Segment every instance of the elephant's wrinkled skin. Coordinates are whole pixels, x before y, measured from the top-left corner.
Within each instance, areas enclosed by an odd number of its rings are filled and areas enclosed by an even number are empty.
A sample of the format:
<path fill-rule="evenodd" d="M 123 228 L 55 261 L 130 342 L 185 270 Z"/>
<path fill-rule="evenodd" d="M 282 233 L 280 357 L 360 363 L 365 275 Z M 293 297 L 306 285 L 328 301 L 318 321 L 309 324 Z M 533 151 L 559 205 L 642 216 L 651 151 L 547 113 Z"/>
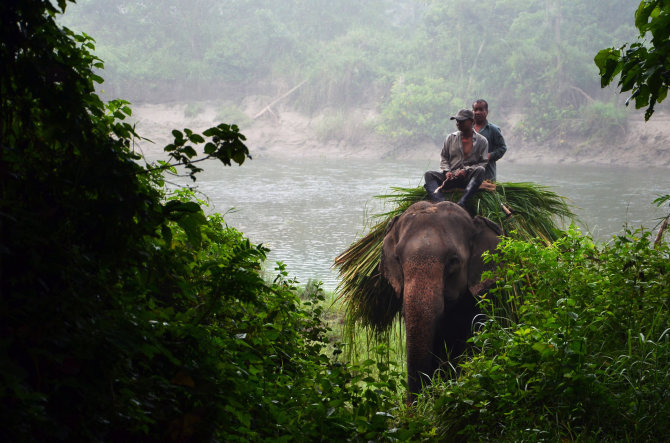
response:
<path fill-rule="evenodd" d="M 408 379 L 410 400 L 420 391 L 422 383 L 428 383 L 441 362 L 458 357 L 466 349 L 466 342 L 472 331 L 473 320 L 477 314 L 476 297 L 487 289 L 487 282 L 481 282 L 481 275 L 485 268 L 481 255 L 485 251 L 495 249 L 499 241 L 500 228 L 488 219 L 478 216 L 473 218 L 461 207 L 451 202 L 432 203 L 423 201 L 413 205 L 389 224 L 384 240 L 380 268 L 381 274 L 392 286 L 396 295 L 402 299 L 406 334 Z"/>

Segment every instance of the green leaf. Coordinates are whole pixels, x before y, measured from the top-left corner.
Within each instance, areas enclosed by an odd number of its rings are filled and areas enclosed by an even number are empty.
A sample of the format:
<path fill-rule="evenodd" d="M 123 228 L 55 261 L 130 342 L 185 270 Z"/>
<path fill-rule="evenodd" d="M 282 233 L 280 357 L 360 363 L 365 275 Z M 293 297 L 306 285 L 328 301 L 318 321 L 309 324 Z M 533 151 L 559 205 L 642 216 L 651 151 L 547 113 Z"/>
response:
<path fill-rule="evenodd" d="M 196 157 L 197 153 L 192 146 L 186 146 L 182 148 L 180 152 L 186 155 L 190 158 Z"/>
<path fill-rule="evenodd" d="M 193 213 L 202 213 L 202 209 L 200 205 L 197 203 L 192 201 L 189 201 L 185 202 L 180 202 L 179 209 L 181 211 Z"/>
<path fill-rule="evenodd" d="M 635 13 L 635 26 L 642 31 L 646 29 L 647 23 L 648 25 L 650 15 L 654 8 L 653 6 L 645 1 L 641 1 Z M 643 35 L 643 32 L 640 33 Z"/>
<path fill-rule="evenodd" d="M 197 134 L 192 134 L 187 138 L 193 143 L 202 143 L 205 141 L 203 137 L 201 135 Z"/>
<path fill-rule="evenodd" d="M 211 155 L 212 154 L 216 151 L 216 146 L 214 143 L 208 142 L 205 146 L 204 150 L 205 154 Z"/>
<path fill-rule="evenodd" d="M 607 86 L 620 71 L 622 67 L 622 64 L 618 62 L 620 51 L 613 48 L 607 48 L 598 52 L 594 59 L 595 64 L 599 67 L 601 78 L 601 87 Z"/>
<path fill-rule="evenodd" d="M 165 224 L 164 223 L 161 227 L 161 234 L 168 248 L 171 248 L 172 244 L 172 238 L 173 240 L 172 234 L 172 230 Z"/>
<path fill-rule="evenodd" d="M 185 231 L 188 240 L 194 248 L 198 249 L 200 247 L 202 239 L 201 230 L 201 226 L 206 223 L 206 219 L 203 214 L 186 214 L 177 220 L 178 225 Z"/>
<path fill-rule="evenodd" d="M 242 165 L 244 162 L 246 158 L 246 156 L 244 152 L 238 152 L 233 155 L 233 159 L 238 165 Z"/>
<path fill-rule="evenodd" d="M 655 204 L 659 207 L 663 205 L 663 203 L 670 201 L 670 194 L 667 194 L 657 198 L 652 202 Z"/>

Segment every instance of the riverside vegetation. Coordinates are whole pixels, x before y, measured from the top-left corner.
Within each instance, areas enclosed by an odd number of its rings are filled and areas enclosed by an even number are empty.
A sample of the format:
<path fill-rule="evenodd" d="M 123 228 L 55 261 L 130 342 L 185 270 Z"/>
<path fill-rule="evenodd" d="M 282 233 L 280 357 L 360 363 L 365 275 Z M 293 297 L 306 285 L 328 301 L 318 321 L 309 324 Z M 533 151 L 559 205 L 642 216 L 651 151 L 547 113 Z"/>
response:
<path fill-rule="evenodd" d="M 549 246 L 533 240 L 503 240 L 497 289 L 482 302 L 486 313 L 473 340 L 472 359 L 464 363 L 460 378 L 435 384 L 413 407 L 404 406 L 404 376 L 385 361 L 387 348 L 374 348 L 379 357 L 352 363 L 343 358 L 342 345 L 331 342 L 323 315 L 323 292 L 317 284 L 302 291 L 280 263 L 269 282 L 260 273 L 267 249 L 253 244 L 217 214 L 205 216 L 202 203 L 189 189 L 167 192 L 164 175 L 183 167 L 195 181 L 201 158 L 216 158 L 225 166 L 249 160 L 244 138 L 236 126 L 222 124 L 198 134 L 186 129 L 173 131 L 174 141 L 164 148 L 167 160 L 148 165 L 132 148 L 135 128 L 125 121 L 132 111 L 125 101 L 101 102 L 93 87 L 103 80 L 92 71 L 103 64 L 93 53 L 93 40 L 58 25 L 53 18 L 66 8 L 66 0 L 1 2 L 3 16 L 0 83 L 0 237 L 1 245 L 0 436 L 6 441 L 47 440 L 237 441 L 390 440 L 660 440 L 667 439 L 670 413 L 669 246 L 662 240 L 653 248 L 649 231 L 623 232 L 606 245 L 598 245 L 572 228 Z"/>
<path fill-rule="evenodd" d="M 63 18 L 69 26 L 95 34 L 101 56 L 108 62 L 106 92 L 141 102 L 166 103 L 208 100 L 231 103 L 245 111 L 244 99 L 252 95 L 263 97 L 266 104 L 299 86 L 279 104 L 309 115 L 323 115 L 326 122 L 320 136 L 341 141 L 356 127 L 381 135 L 387 142 L 407 147 L 422 141 L 433 143 L 443 141 L 446 115 L 471 104 L 473 98 L 486 97 L 497 120 L 512 113 L 519 114 L 515 132 L 533 146 L 551 144 L 568 151 L 582 144 L 592 148 L 604 145 L 608 150 L 625 135 L 630 114 L 621 103 L 626 99 L 602 88 L 592 58 L 602 47 L 617 47 L 636 36 L 631 16 L 639 0 L 610 0 L 605 8 L 586 0 L 479 0 L 476 14 L 453 2 L 402 0 L 309 0 L 228 0 L 223 7 L 220 1 L 174 2 L 168 9 L 161 0 L 131 0 L 120 5 L 103 0 L 83 0 Z M 362 118 L 351 110 L 376 110 L 373 118 Z"/>
<path fill-rule="evenodd" d="M 217 215 L 205 216 L 202 205 L 189 190 L 167 193 L 163 174 L 181 166 L 195 180 L 199 171 L 198 161 L 211 157 L 228 166 L 248 160 L 248 151 L 236 126 L 222 124 L 198 134 L 187 129 L 173 131 L 174 142 L 165 147 L 167 160 L 148 165 L 133 151 L 134 127 L 124 121 L 132 112 L 122 99 L 103 104 L 93 89 L 102 79 L 92 69 L 102 67 L 90 38 L 58 26 L 53 17 L 67 6 L 63 0 L 54 5 L 48 1 L 2 2 L 0 13 L 9 25 L 2 28 L 1 119 L 1 183 L 2 323 L 0 393 L 2 397 L 0 435 L 4 441 L 102 441 L 135 440 L 151 441 L 252 440 L 313 440 L 325 435 L 337 441 L 359 435 L 368 440 L 387 428 L 385 410 L 391 409 L 395 378 L 370 379 L 371 363 L 348 366 L 325 354 L 325 327 L 321 319 L 320 290 L 301 303 L 295 282 L 288 280 L 281 264 L 273 281 L 265 282 L 260 268 L 268 250 L 249 241 Z"/>
<path fill-rule="evenodd" d="M 645 441 L 660 438 L 668 429 L 670 365 L 670 295 L 666 289 L 670 281 L 670 248 L 657 237 L 653 243 L 649 231 L 625 229 L 606 244 L 598 245 L 572 225 L 562 233 L 551 218 L 573 216 L 563 200 L 548 190 L 533 184 L 498 183 L 498 193 L 482 192 L 475 196 L 474 209 L 500 223 L 506 238 L 487 259 L 496 261 L 496 271 L 482 277 L 496 278 L 497 284 L 480 302 L 482 315 L 476 322 L 470 355 L 460 366 L 457 380 L 450 369 L 436 375 L 437 381 L 420 397 L 415 409 L 399 411 L 396 426 L 411 431 L 412 439 L 447 441 L 494 440 L 512 441 L 577 440 L 619 441 L 624 440 Z M 410 205 L 426 197 L 424 188 L 409 189 L 397 188 L 394 194 L 380 196 L 395 204 L 393 209 L 378 216 L 370 231 L 335 260 L 342 280 L 338 289 L 345 302 L 344 320 L 346 341 L 351 342 L 367 329 L 367 340 L 403 349 L 400 302 L 377 273 L 379 251 L 386 224 Z M 500 203 L 516 208 L 514 216 L 506 219 Z M 667 195 L 656 200 L 659 205 L 670 199 Z"/>

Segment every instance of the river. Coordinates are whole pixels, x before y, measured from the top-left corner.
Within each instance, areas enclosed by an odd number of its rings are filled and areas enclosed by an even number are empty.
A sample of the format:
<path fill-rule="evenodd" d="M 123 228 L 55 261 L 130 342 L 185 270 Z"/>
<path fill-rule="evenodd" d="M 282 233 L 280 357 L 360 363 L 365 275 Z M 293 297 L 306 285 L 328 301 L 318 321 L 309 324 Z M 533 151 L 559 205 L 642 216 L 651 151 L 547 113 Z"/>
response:
<path fill-rule="evenodd" d="M 265 244 L 271 250 L 266 267 L 271 276 L 276 260 L 285 263 L 290 276 L 295 276 L 302 284 L 311 279 L 322 280 L 326 289 L 333 290 L 337 284 L 337 273 L 331 268 L 334 258 L 365 232 L 366 214 L 376 213 L 381 209 L 380 202 L 372 196 L 388 193 L 393 186 L 412 187 L 421 185 L 424 171 L 438 167 L 435 161 L 374 161 L 355 159 L 327 159 L 281 160 L 266 158 L 255 158 L 241 166 L 225 167 L 213 162 L 206 164 L 196 183 L 198 188 L 210 201 L 210 211 L 222 213 L 227 223 L 243 232 L 252 242 Z M 513 164 L 502 161 L 498 163 L 498 180 L 505 182 L 531 181 L 551 187 L 553 191 L 569 199 L 579 219 L 578 226 L 598 240 L 607 241 L 625 226 L 654 228 L 668 207 L 658 208 L 650 202 L 658 196 L 670 192 L 670 174 L 667 169 L 642 170 L 608 166 L 561 165 L 549 166 Z"/>

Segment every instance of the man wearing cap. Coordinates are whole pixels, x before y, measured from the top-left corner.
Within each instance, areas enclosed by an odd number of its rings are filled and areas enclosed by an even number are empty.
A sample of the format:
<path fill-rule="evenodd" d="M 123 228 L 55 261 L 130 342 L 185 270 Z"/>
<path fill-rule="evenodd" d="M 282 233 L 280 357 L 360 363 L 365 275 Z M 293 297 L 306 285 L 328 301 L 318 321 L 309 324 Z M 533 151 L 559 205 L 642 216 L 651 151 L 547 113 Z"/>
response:
<path fill-rule="evenodd" d="M 486 100 L 482 99 L 478 99 L 473 102 L 474 124 L 474 128 L 475 132 L 484 136 L 488 142 L 488 162 L 485 173 L 485 180 L 496 180 L 496 161 L 503 157 L 507 149 L 505 141 L 500 128 L 487 120 L 488 112 L 488 104 Z"/>
<path fill-rule="evenodd" d="M 462 207 L 477 190 L 484 179 L 486 166 L 488 161 L 488 143 L 485 137 L 473 131 L 474 119 L 474 114 L 472 110 L 462 109 L 450 120 L 456 120 L 457 131 L 447 135 L 441 154 L 440 171 L 429 171 L 424 174 L 425 188 L 431 201 L 436 202 L 445 201 L 444 195 L 439 191 L 435 191 L 444 183 L 443 189 L 466 188 L 458 203 Z"/>

